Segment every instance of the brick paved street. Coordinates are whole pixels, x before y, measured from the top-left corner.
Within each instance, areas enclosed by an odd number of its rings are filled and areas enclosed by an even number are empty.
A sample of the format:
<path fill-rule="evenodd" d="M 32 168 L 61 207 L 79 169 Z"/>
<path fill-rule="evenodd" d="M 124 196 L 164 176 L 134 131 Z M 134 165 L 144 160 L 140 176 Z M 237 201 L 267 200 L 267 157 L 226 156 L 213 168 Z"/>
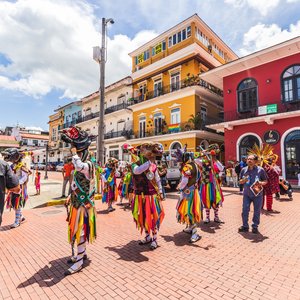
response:
<path fill-rule="evenodd" d="M 3 226 L 0 230 L 0 299 L 7 299 L 171 299 L 300 299 L 300 194 L 295 194 L 294 201 L 275 201 L 274 208 L 279 213 L 263 214 L 260 227 L 261 235 L 245 234 L 238 234 L 237 230 L 241 223 L 241 210 L 242 196 L 226 192 L 224 207 L 220 211 L 220 216 L 226 223 L 219 226 L 200 224 L 202 239 L 196 244 L 188 244 L 189 236 L 182 232 L 183 226 L 176 223 L 175 216 L 176 194 L 172 194 L 164 204 L 166 216 L 160 231 L 159 241 L 160 247 L 152 253 L 147 246 L 138 246 L 137 241 L 140 237 L 132 220 L 130 211 L 118 206 L 115 212 L 107 214 L 103 205 L 97 201 L 98 215 L 98 238 L 95 244 L 88 246 L 89 261 L 81 272 L 65 278 L 62 274 L 67 267 L 66 261 L 71 250 L 67 243 L 65 207 L 59 206 L 29 210 L 25 212 L 27 220 L 21 227 L 10 231 L 8 226 L 13 220 L 13 213 L 5 212 Z"/>

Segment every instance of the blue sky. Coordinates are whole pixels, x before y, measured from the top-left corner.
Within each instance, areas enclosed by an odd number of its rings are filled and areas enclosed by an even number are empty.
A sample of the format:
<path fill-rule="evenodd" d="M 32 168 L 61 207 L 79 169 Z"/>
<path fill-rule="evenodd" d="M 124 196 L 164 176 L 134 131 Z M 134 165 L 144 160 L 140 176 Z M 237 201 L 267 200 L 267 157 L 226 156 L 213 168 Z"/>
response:
<path fill-rule="evenodd" d="M 92 58 L 92 47 L 99 45 L 101 41 L 100 31 L 101 17 L 113 18 L 116 23 L 108 28 L 108 60 L 106 66 L 106 85 L 130 75 L 130 60 L 128 53 L 178 23 L 196 13 L 240 56 L 244 55 L 300 35 L 300 0 L 152 0 L 104 0 L 100 1 L 66 0 L 30 0 L 6 1 L 0 0 L 0 108 L 1 114 L 0 127 L 17 124 L 40 127 L 47 130 L 48 116 L 58 107 L 85 96 L 97 90 L 99 86 L 99 68 Z"/>

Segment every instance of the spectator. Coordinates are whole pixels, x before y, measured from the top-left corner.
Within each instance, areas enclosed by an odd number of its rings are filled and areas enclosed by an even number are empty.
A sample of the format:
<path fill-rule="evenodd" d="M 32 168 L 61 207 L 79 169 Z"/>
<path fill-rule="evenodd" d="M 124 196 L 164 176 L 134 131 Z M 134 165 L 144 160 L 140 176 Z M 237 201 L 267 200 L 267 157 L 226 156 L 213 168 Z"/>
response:
<path fill-rule="evenodd" d="M 40 184 L 41 174 L 38 170 L 35 175 L 35 183 L 36 191 L 36 195 L 40 195 Z"/>
<path fill-rule="evenodd" d="M 245 167 L 247 166 L 247 156 L 242 156 L 242 158 L 240 162 L 239 161 L 240 170 L 241 170 Z M 239 183 L 240 193 L 241 194 L 243 194 L 243 184 Z M 240 176 L 239 177 L 240 179 Z"/>
<path fill-rule="evenodd" d="M 63 179 L 62 196 L 60 197 L 64 198 L 66 197 L 65 192 L 67 183 L 69 183 L 68 196 L 71 192 L 72 175 L 74 168 L 74 167 L 71 159 L 68 159 L 67 163 L 65 163 L 63 168 L 62 171 Z"/>
<path fill-rule="evenodd" d="M 162 188 L 163 200 L 167 199 L 166 198 L 165 187 L 167 183 L 166 174 L 167 176 L 167 167 L 165 163 L 160 161 L 158 161 L 158 166 L 157 164 L 158 172 L 159 176 L 160 176 Z"/>
<path fill-rule="evenodd" d="M 247 166 L 242 169 L 240 175 L 240 184 L 243 184 L 244 187 L 243 192 L 243 204 L 242 215 L 243 225 L 239 228 L 239 232 L 249 232 L 249 226 L 248 221 L 251 202 L 253 202 L 254 210 L 252 228 L 252 233 L 259 234 L 258 227 L 260 220 L 260 216 L 263 198 L 263 193 L 262 191 L 255 193 L 254 188 L 251 187 L 256 181 L 259 188 L 260 188 L 267 184 L 267 177 L 266 173 L 263 168 L 257 165 L 258 157 L 255 155 L 249 155 L 247 159 Z"/>
<path fill-rule="evenodd" d="M 0 209 L 0 225 L 1 227 L 2 220 L 2 216 L 4 208 L 5 196 L 5 189 L 7 189 L 12 192 L 18 194 L 20 191 L 19 180 L 17 177 L 6 162 L 2 160 L 0 160 Z"/>
<path fill-rule="evenodd" d="M 236 169 L 236 166 L 232 168 L 232 177 L 233 187 L 237 188 L 239 187 L 238 183 L 238 179 L 239 173 L 238 175 L 235 169 Z"/>
<path fill-rule="evenodd" d="M 276 193 L 276 200 L 279 200 L 281 195 L 288 195 L 289 199 L 292 200 L 293 200 L 292 195 L 292 188 L 290 183 L 282 177 L 279 177 L 279 186 L 280 192 L 279 192 Z M 278 194 L 280 193 L 280 195 Z"/>
<path fill-rule="evenodd" d="M 229 187 L 232 180 L 232 168 L 228 166 L 227 168 L 226 166 L 226 185 Z"/>

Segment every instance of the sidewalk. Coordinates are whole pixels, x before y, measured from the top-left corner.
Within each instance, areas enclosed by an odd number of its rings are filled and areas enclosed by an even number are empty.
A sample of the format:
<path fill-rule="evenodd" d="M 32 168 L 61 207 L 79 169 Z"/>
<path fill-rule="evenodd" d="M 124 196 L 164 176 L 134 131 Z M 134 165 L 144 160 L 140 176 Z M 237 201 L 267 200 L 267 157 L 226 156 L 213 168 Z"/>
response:
<path fill-rule="evenodd" d="M 264 213 L 261 217 L 260 235 L 249 234 L 238 234 L 237 230 L 241 223 L 241 212 L 242 196 L 225 191 L 224 207 L 220 209 L 220 218 L 224 219 L 224 224 L 200 224 L 202 239 L 195 244 L 188 244 L 189 235 L 182 232 L 183 226 L 177 223 L 175 218 L 176 194 L 172 194 L 164 203 L 166 216 L 160 230 L 158 240 L 160 247 L 153 252 L 146 246 L 140 246 L 136 243 L 141 237 L 132 220 L 130 211 L 118 205 L 115 212 L 107 214 L 106 207 L 97 200 L 98 217 L 97 221 L 98 237 L 95 243 L 87 248 L 89 259 L 82 271 L 69 277 L 64 277 L 63 272 L 67 267 L 66 260 L 72 252 L 67 242 L 66 213 L 64 206 L 56 206 L 24 211 L 27 221 L 18 228 L 10 231 L 9 226 L 13 221 L 13 213 L 4 213 L 3 226 L 0 230 L 0 299 L 60 299 L 201 299 L 299 299 L 300 291 L 300 194 L 294 194 L 294 201 L 274 201 L 274 208 L 278 213 Z"/>

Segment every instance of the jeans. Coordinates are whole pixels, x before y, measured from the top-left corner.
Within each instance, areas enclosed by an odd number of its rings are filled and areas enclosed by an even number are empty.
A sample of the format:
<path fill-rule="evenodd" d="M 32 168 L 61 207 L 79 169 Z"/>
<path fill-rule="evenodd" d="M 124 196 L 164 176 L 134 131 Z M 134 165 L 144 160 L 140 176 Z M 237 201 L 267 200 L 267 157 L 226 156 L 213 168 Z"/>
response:
<path fill-rule="evenodd" d="M 4 198 L 2 202 L 2 200 L 0 200 L 0 225 L 1 227 L 2 220 L 2 216 L 4 208 L 5 202 Z"/>
<path fill-rule="evenodd" d="M 69 181 L 69 185 L 68 196 L 71 192 L 71 185 L 72 177 L 70 176 L 66 177 L 65 176 L 63 180 L 62 195 L 65 195 L 66 186 Z"/>
<path fill-rule="evenodd" d="M 257 197 L 250 198 L 249 196 L 245 195 L 243 197 L 243 206 L 242 213 L 243 227 L 245 228 L 249 228 L 248 220 L 251 202 L 253 202 L 254 208 L 254 212 L 252 222 L 253 222 L 252 227 L 253 228 L 257 228 L 260 222 L 260 216 L 263 198 L 263 195 L 261 195 Z"/>

